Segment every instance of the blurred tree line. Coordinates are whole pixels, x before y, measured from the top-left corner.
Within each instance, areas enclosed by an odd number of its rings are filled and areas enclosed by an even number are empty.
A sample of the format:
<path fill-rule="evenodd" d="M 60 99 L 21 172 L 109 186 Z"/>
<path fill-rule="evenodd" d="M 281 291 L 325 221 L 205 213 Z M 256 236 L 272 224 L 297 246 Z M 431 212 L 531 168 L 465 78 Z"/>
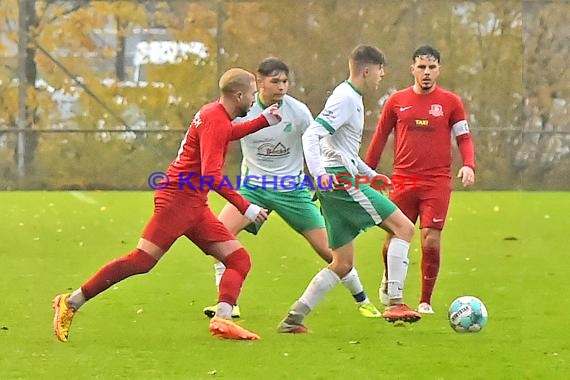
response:
<path fill-rule="evenodd" d="M 286 61 L 292 69 L 291 94 L 305 102 L 316 116 L 332 88 L 347 77 L 347 55 L 359 42 L 380 46 L 387 58 L 386 75 L 377 94 L 365 99 L 367 109 L 364 148 L 372 134 L 382 107 L 389 93 L 411 84 L 410 66 L 413 49 L 422 44 L 432 44 L 442 52 L 443 70 L 439 84 L 458 93 L 466 104 L 477 149 L 478 189 L 570 189 L 570 127 L 568 122 L 570 70 L 567 61 L 570 45 L 570 1 L 506 0 L 485 1 L 401 0 L 307 1 L 225 0 L 175 1 L 1 0 L 0 5 L 0 170 L 3 189 L 26 188 L 147 188 L 146 179 L 151 172 L 165 169 L 174 156 L 187 124 L 200 105 L 217 97 L 217 77 L 226 69 L 235 65 L 254 71 L 261 59 L 274 55 Z M 148 56 L 144 83 L 133 80 L 135 42 L 158 41 L 200 42 L 208 54 L 179 55 L 175 63 L 155 64 Z M 230 158 L 230 171 L 235 173 L 240 151 L 236 143 Z M 25 31 L 27 44 L 18 64 L 18 42 Z M 385 154 L 380 167 L 389 174 L 391 157 Z M 26 81 L 25 98 L 19 97 L 23 75 Z M 25 165 L 19 173 L 18 161 Z M 26 129 L 19 136 L 17 127 Z"/>

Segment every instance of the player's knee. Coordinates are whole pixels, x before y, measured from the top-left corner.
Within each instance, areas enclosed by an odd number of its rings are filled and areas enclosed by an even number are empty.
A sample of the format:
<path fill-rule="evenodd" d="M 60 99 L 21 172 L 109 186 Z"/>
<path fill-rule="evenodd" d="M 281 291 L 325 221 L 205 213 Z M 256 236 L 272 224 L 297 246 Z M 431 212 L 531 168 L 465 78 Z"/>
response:
<path fill-rule="evenodd" d="M 439 249 L 440 245 L 441 237 L 441 231 L 436 229 L 428 228 L 424 228 L 426 229 L 422 229 L 422 237 L 421 242 L 423 247 L 433 249 Z"/>
<path fill-rule="evenodd" d="M 400 239 L 410 242 L 414 236 L 415 230 L 414 224 L 406 218 L 406 221 L 405 221 L 398 226 L 397 230 L 393 231 L 394 232 L 394 236 Z"/>
<path fill-rule="evenodd" d="M 136 250 L 130 253 L 126 258 L 127 258 L 126 262 L 130 265 L 133 275 L 138 274 L 143 274 L 148 272 L 156 265 L 157 261 L 155 258 L 145 251 L 140 249 L 136 249 Z"/>
<path fill-rule="evenodd" d="M 315 250 L 320 257 L 329 264 L 332 262 L 333 258 L 332 259 L 332 254 L 330 249 L 327 245 L 327 247 L 317 248 Z"/>
<path fill-rule="evenodd" d="M 329 268 L 339 276 L 339 278 L 343 278 L 344 277 L 351 271 L 353 267 L 353 263 L 352 261 L 334 260 L 333 261 L 329 266 Z"/>
<path fill-rule="evenodd" d="M 251 259 L 249 254 L 244 248 L 240 248 L 229 255 L 226 258 L 223 262 L 227 269 L 233 269 L 242 275 L 243 278 L 245 278 L 249 272 L 251 268 Z"/>
<path fill-rule="evenodd" d="M 440 247 L 440 239 L 434 236 L 428 236 L 423 239 L 422 245 L 424 248 L 433 249 L 439 249 Z"/>

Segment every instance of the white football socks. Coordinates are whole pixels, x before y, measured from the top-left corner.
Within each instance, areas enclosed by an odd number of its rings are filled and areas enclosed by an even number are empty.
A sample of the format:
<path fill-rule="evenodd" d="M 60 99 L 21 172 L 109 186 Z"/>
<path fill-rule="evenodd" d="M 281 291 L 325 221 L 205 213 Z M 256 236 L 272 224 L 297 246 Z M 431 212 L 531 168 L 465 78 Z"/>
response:
<path fill-rule="evenodd" d="M 408 254 L 410 243 L 398 238 L 393 237 L 390 241 L 388 248 L 387 259 L 388 272 L 387 293 L 390 299 L 402 299 L 409 262 L 408 258 Z"/>
<path fill-rule="evenodd" d="M 81 288 L 79 288 L 73 292 L 67 300 L 68 305 L 72 307 L 73 309 L 78 310 L 86 301 L 84 294 L 82 292 Z"/>
<path fill-rule="evenodd" d="M 215 315 L 217 317 L 219 317 L 225 319 L 230 319 L 231 321 L 231 315 L 233 307 L 231 304 L 224 302 L 219 302 L 217 305 L 217 309 Z"/>
<path fill-rule="evenodd" d="M 360 279 L 357 271 L 355 267 L 353 267 L 341 280 L 344 287 L 348 289 L 353 296 L 358 294 L 364 292 L 364 289 Z M 359 303 L 361 304 L 370 302 L 367 297 Z"/>
<path fill-rule="evenodd" d="M 213 265 L 214 266 L 215 274 L 215 281 L 216 287 L 219 287 L 220 282 L 223 274 L 224 274 L 226 268 L 224 264 L 222 262 L 218 262 Z"/>
<path fill-rule="evenodd" d="M 308 286 L 305 291 L 298 300 L 312 310 L 333 287 L 340 282 L 339 276 L 327 267 L 323 269 L 315 275 Z"/>
<path fill-rule="evenodd" d="M 381 281 L 380 288 L 379 287 L 380 291 L 388 292 L 387 291 L 387 275 L 385 270 L 384 270 Z"/>

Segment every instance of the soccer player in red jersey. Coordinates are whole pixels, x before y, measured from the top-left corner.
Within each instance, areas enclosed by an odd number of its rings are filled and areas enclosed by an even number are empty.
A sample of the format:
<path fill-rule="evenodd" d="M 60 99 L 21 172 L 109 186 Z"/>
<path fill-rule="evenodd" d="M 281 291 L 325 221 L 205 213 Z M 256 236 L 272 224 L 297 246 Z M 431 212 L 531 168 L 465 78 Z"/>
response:
<path fill-rule="evenodd" d="M 389 135 L 394 131 L 394 157 L 391 194 L 390 198 L 414 224 L 420 218 L 422 257 L 422 289 L 418 312 L 432 314 L 431 298 L 440 266 L 440 250 L 441 232 L 444 226 L 451 194 L 451 171 L 452 155 L 451 136 L 455 137 L 462 159 L 462 166 L 459 170 L 457 177 L 461 179 L 463 186 L 473 185 L 475 178 L 475 167 L 474 148 L 468 126 L 466 112 L 459 96 L 438 86 L 436 82 L 440 72 L 440 52 L 431 46 L 421 46 L 413 53 L 411 71 L 414 78 L 414 85 L 391 95 L 384 106 L 375 132 L 365 157 L 365 161 L 373 170 L 377 167 Z M 386 279 L 389 274 L 385 271 L 379 293 L 383 304 L 389 301 L 385 290 Z M 386 246 L 382 254 L 386 262 Z"/>
<path fill-rule="evenodd" d="M 256 119 L 232 126 L 232 119 L 245 116 L 253 104 L 256 84 L 254 75 L 245 70 L 234 68 L 225 72 L 218 83 L 222 94 L 217 101 L 204 105 L 194 117 L 181 144 L 178 154 L 167 170 L 168 179 L 154 195 L 154 213 L 143 232 L 136 249 L 126 255 L 111 261 L 105 265 L 91 278 L 71 294 L 60 294 L 54 298 L 54 333 L 61 342 L 67 342 L 69 329 L 75 312 L 87 301 L 125 278 L 150 271 L 178 238 L 184 236 L 193 242 L 205 253 L 224 263 L 226 270 L 220 282 L 216 316 L 210 322 L 210 332 L 214 335 L 229 339 L 259 340 L 259 336 L 232 322 L 231 317 L 232 307 L 236 302 L 251 265 L 249 253 L 216 217 L 207 204 L 208 191 L 213 189 L 235 206 L 238 210 L 252 221 L 261 222 L 267 218 L 267 210 L 249 202 L 233 189 L 231 185 L 223 182 L 222 168 L 229 142 L 280 121 L 281 116 L 276 104 L 269 107 Z"/>

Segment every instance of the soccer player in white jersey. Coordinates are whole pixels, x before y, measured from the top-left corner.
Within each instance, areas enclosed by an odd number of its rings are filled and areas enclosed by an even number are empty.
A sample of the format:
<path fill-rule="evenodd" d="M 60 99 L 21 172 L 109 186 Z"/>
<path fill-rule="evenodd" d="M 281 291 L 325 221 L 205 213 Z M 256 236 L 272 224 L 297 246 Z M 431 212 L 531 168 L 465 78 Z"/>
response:
<path fill-rule="evenodd" d="M 271 104 L 278 103 L 282 118 L 280 123 L 257 133 L 252 134 L 241 139 L 241 147 L 243 156 L 241 177 L 247 179 L 239 191 L 245 198 L 270 211 L 274 211 L 283 218 L 288 225 L 305 238 L 320 257 L 328 263 L 332 262 L 332 254 L 328 244 L 324 220 L 309 191 L 307 184 L 313 186 L 305 175 L 302 142 L 302 136 L 314 118 L 305 104 L 287 94 L 289 86 L 289 67 L 282 61 L 275 58 L 267 58 L 260 63 L 257 72 L 258 91 L 254 105 L 245 117 L 235 121 L 239 122 L 256 118 Z M 355 268 L 351 266 L 343 278 L 343 283 L 350 292 L 357 304 L 360 314 L 366 317 L 383 317 L 367 297 Z M 219 219 L 235 236 L 243 229 L 256 235 L 264 223 L 255 224 L 243 216 L 236 207 L 228 203 L 220 213 Z M 216 282 L 218 286 L 225 269 L 224 263 L 219 262 L 214 263 Z M 208 306 L 203 311 L 209 317 L 215 316 L 216 306 Z M 232 315 L 236 318 L 240 316 L 239 306 L 235 305 Z"/>
<path fill-rule="evenodd" d="M 375 46 L 359 45 L 352 52 L 349 58 L 349 78 L 337 86 L 327 100 L 324 108 L 303 136 L 304 153 L 310 173 L 316 180 L 319 188 L 318 193 L 325 221 L 333 259 L 328 266 L 315 275 L 302 295 L 291 307 L 286 318 L 279 323 L 278 331 L 284 333 L 301 333 L 309 331 L 303 323 L 305 318 L 328 292 L 346 276 L 353 267 L 354 251 L 354 240 L 361 231 L 376 225 L 394 234 L 388 246 L 388 294 L 392 303 L 382 315 L 390 322 L 400 320 L 414 323 L 422 317 L 403 303 L 403 291 L 407 270 L 409 245 L 414 233 L 414 227 L 410 220 L 387 198 L 364 182 L 373 182 L 378 174 L 364 163 L 359 156 L 364 120 L 363 92 L 377 89 L 384 74 L 384 55 Z"/>

